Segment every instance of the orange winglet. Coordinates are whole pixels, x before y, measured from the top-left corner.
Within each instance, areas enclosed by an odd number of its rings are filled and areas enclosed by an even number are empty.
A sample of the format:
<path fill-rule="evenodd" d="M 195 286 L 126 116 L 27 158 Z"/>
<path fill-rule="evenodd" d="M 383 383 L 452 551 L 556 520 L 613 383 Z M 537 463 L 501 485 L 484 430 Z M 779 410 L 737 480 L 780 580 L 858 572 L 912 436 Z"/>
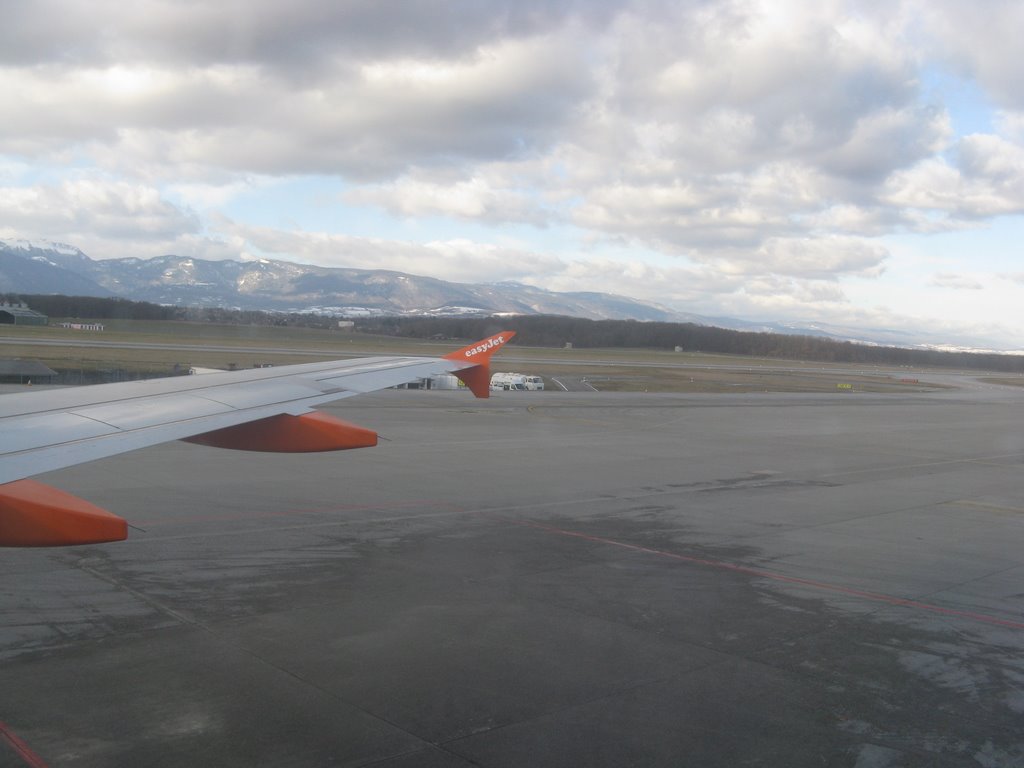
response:
<path fill-rule="evenodd" d="M 376 446 L 378 438 L 376 432 L 341 420 L 320 411 L 297 416 L 282 414 L 185 438 L 189 442 L 215 447 L 241 450 L 288 453 L 333 451 Z"/>
<path fill-rule="evenodd" d="M 443 356 L 443 359 L 473 362 L 474 366 L 452 371 L 473 393 L 478 398 L 489 398 L 490 384 L 490 358 L 498 349 L 516 335 L 515 331 L 503 331 L 456 351 Z"/>
<path fill-rule="evenodd" d="M 23 479 L 0 485 L 0 546 L 15 547 L 42 547 L 90 544 L 125 540 L 127 536 L 127 524 L 125 520 L 84 500 L 63 491 L 29 479 Z"/>

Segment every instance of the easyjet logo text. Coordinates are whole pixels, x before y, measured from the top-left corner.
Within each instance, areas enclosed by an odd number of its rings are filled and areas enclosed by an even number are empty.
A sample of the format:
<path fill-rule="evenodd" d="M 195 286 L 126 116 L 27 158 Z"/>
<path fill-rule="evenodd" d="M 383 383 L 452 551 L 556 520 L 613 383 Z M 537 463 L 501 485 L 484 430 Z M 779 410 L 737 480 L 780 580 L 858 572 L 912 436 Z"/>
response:
<path fill-rule="evenodd" d="M 465 351 L 465 356 L 468 358 L 487 351 L 504 343 L 505 339 L 503 335 L 499 335 L 489 339 L 483 343 Z"/>

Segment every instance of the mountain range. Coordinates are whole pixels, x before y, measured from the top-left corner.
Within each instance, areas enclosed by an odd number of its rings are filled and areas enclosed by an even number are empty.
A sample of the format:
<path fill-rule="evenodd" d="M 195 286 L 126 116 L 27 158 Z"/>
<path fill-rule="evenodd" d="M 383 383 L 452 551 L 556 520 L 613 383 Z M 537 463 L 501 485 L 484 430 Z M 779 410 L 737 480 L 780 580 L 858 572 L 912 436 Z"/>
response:
<path fill-rule="evenodd" d="M 347 315 L 464 314 L 555 314 L 597 319 L 623 319 L 703 322 L 702 318 L 623 296 L 590 292 L 556 292 L 518 283 L 466 284 L 392 271 L 321 267 L 268 259 L 214 261 L 170 255 L 149 259 L 129 258 L 94 260 L 73 245 L 17 240 L 0 242 L 0 292 L 114 296 L 160 304 L 303 312 L 314 311 Z"/>
<path fill-rule="evenodd" d="M 950 349 L 945 340 L 902 329 L 843 327 L 826 324 L 789 324 L 697 315 L 619 295 L 593 292 L 556 292 L 518 283 L 466 284 L 393 271 L 322 267 L 269 259 L 215 261 L 172 255 L 150 258 L 92 259 L 75 246 L 47 241 L 0 240 L 0 293 L 118 297 L 167 305 L 218 307 L 272 311 L 311 312 L 344 316 L 538 314 L 564 315 L 592 319 L 624 319 L 694 323 L 737 330 L 820 336 L 869 344 Z M 966 341 L 955 348 L 980 351 L 989 346 L 983 342 Z"/>

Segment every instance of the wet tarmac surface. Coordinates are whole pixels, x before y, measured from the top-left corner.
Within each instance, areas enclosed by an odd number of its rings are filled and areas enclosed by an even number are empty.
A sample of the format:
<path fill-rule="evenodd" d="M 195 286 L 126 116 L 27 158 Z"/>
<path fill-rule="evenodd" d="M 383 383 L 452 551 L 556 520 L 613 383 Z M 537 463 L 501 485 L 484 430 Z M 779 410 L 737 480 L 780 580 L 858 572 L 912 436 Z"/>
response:
<path fill-rule="evenodd" d="M 498 393 L 485 402 L 457 392 L 383 392 L 324 409 L 381 433 L 377 449 L 315 455 L 248 454 L 174 443 L 39 477 L 126 517 L 135 528 L 127 542 L 69 550 L 0 550 L 0 767 L 13 766 L 815 766 L 1019 766 L 1024 756 L 1024 389 L 976 387 L 927 395 L 638 395 L 552 392 Z"/>

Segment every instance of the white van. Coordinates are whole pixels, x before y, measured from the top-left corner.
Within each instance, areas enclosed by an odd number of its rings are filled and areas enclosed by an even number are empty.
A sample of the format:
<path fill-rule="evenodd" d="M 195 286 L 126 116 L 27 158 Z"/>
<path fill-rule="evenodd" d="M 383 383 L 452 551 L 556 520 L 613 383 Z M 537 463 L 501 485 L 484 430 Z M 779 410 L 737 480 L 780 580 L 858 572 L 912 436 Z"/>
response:
<path fill-rule="evenodd" d="M 535 375 L 526 375 L 510 372 L 500 372 L 492 375 L 490 386 L 491 391 L 540 391 L 544 390 L 544 383 L 542 377 Z"/>
<path fill-rule="evenodd" d="M 490 391 L 526 391 L 527 389 L 524 375 L 513 373 L 498 372 L 492 375 L 490 386 Z"/>

